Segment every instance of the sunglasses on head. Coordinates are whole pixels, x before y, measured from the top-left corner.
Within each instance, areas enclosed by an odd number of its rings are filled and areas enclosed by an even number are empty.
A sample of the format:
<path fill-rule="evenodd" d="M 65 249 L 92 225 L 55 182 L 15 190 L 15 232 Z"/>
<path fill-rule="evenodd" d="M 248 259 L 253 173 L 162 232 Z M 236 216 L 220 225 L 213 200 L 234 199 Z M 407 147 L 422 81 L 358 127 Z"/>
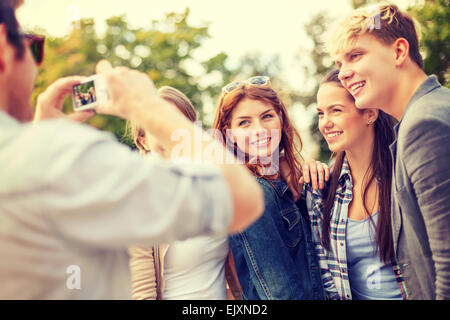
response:
<path fill-rule="evenodd" d="M 270 83 L 270 78 L 266 76 L 255 76 L 243 81 L 237 81 L 231 82 L 223 87 L 222 90 L 223 91 L 227 93 L 231 92 L 242 85 L 243 84 L 248 84 L 252 85 L 261 86 L 269 85 Z"/>
<path fill-rule="evenodd" d="M 42 63 L 44 55 L 44 46 L 45 38 L 46 37 L 37 35 L 25 33 L 21 35 L 26 39 L 28 43 L 33 57 L 37 65 L 39 65 Z"/>

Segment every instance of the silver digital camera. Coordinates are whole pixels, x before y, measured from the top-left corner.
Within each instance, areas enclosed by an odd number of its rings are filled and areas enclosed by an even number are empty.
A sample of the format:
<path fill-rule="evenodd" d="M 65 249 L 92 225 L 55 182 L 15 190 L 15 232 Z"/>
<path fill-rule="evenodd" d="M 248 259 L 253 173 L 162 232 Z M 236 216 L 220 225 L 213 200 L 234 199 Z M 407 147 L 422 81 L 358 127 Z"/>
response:
<path fill-rule="evenodd" d="M 72 94 L 73 104 L 74 111 L 95 110 L 96 106 L 106 103 L 108 97 L 107 92 L 106 83 L 103 78 L 99 75 L 96 75 L 89 77 L 82 82 L 73 86 L 72 90 Z"/>

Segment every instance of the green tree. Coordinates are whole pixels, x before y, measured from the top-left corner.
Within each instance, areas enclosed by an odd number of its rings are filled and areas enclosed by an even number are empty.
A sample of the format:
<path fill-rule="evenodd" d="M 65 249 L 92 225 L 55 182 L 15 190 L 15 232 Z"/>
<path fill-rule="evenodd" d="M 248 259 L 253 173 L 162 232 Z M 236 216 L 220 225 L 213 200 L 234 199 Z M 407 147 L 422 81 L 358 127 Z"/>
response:
<path fill-rule="evenodd" d="M 103 58 L 107 59 L 115 66 L 121 65 L 131 67 L 148 74 L 158 87 L 165 85 L 172 86 L 182 91 L 190 98 L 199 114 L 199 118 L 203 119 L 203 102 L 206 97 L 216 94 L 217 89 L 214 85 L 203 87 L 198 84 L 200 78 L 218 70 L 225 71 L 224 62 L 226 58 L 225 54 L 219 53 L 214 57 L 202 62 L 195 61 L 194 53 L 209 36 L 207 25 L 195 27 L 188 24 L 189 8 L 181 13 L 169 13 L 160 21 L 154 21 L 149 29 L 140 28 L 134 29 L 129 26 L 124 15 L 112 17 L 106 21 L 107 27 L 104 37 L 98 36 L 95 31 L 95 24 L 93 19 L 82 19 L 67 37 L 57 38 L 49 36 L 46 45 L 46 58 L 38 76 L 34 98 L 52 82 L 60 77 L 75 74 L 88 76 L 94 73 L 96 63 Z M 113 133 L 120 139 L 124 138 L 125 128 L 125 121 L 116 117 L 101 115 L 97 115 L 88 121 L 93 126 Z M 189 66 L 195 64 L 204 69 L 202 75 L 192 76 L 189 71 Z M 69 111 L 72 107 L 71 98 L 65 101 L 64 110 Z M 132 145 L 131 141 L 125 136 L 124 143 Z M 231 74 L 225 72 L 225 77 Z"/>
<path fill-rule="evenodd" d="M 332 60 L 326 52 L 323 42 L 323 35 L 326 31 L 327 25 L 326 21 L 330 21 L 330 17 L 327 13 L 322 11 L 314 15 L 305 27 L 306 32 L 313 43 L 313 46 L 309 53 L 310 60 L 305 63 L 303 67 L 303 74 L 305 79 L 312 84 L 310 89 L 299 93 L 297 99 L 304 105 L 309 108 L 315 107 L 316 97 L 320 82 L 324 75 L 333 68 Z M 325 140 L 318 129 L 318 117 L 315 117 L 313 122 L 310 127 L 310 131 L 313 138 L 319 145 L 319 149 L 318 160 L 326 162 L 330 159 L 331 154 Z M 307 54 L 303 53 L 302 56 L 308 56 Z"/>
<path fill-rule="evenodd" d="M 427 74 L 435 74 L 438 78 L 441 84 L 445 85 L 450 89 L 450 68 L 449 64 L 450 58 L 450 2 L 447 0 L 425 0 L 423 4 L 410 7 L 408 11 L 417 19 L 421 26 L 422 39 L 420 48 L 424 56 L 424 69 Z"/>

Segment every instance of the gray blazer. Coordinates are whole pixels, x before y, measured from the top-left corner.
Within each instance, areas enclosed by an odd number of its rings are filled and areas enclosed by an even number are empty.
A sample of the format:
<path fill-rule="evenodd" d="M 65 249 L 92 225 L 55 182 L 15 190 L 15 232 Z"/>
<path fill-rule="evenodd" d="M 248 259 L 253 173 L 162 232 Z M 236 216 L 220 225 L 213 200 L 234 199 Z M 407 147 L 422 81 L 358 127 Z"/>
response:
<path fill-rule="evenodd" d="M 440 85 L 435 76 L 430 76 L 422 84 L 410 100 L 399 123 L 395 127 L 397 139 L 390 147 L 394 165 L 392 200 L 392 228 L 395 254 L 405 281 L 409 299 L 450 299 L 450 90 Z"/>

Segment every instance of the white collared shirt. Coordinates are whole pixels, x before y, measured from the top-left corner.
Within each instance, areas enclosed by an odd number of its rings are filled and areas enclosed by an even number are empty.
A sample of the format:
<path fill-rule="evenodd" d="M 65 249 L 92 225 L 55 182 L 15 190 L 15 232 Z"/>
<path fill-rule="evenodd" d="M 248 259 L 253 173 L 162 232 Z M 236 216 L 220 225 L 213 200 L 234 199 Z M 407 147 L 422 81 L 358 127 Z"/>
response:
<path fill-rule="evenodd" d="M 86 125 L 64 120 L 45 120 L 35 124 L 22 124 L 0 111 L 0 299 L 130 299 L 131 293 L 127 248 L 134 244 L 151 245 L 157 242 L 169 242 L 201 235 L 225 236 L 231 220 L 232 202 L 229 188 L 218 169 L 214 166 L 186 164 L 182 166 L 165 162 L 150 156 L 144 159 L 124 145 L 117 143 L 112 135 L 92 128 Z"/>

